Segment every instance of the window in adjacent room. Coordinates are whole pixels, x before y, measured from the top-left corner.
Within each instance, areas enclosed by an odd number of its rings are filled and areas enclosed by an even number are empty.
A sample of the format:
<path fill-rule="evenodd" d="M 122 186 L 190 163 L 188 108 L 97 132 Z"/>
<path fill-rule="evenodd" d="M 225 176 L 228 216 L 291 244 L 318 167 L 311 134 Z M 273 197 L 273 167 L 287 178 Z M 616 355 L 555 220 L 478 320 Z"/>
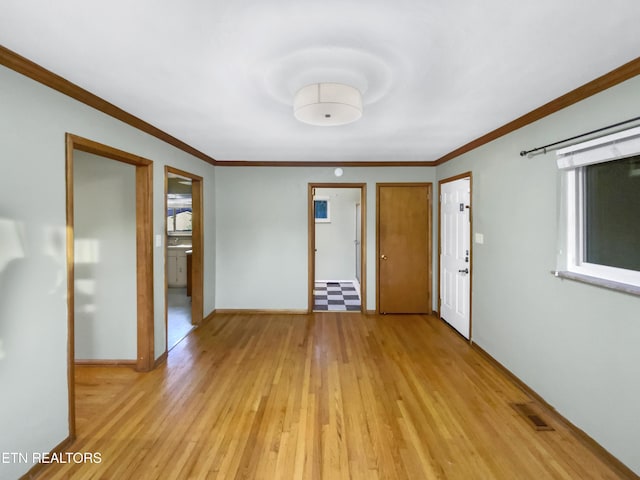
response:
<path fill-rule="evenodd" d="M 640 127 L 568 147 L 558 151 L 558 166 L 563 171 L 565 231 L 566 244 L 564 250 L 565 269 L 573 273 L 636 286 L 640 286 Z"/>
<path fill-rule="evenodd" d="M 314 217 L 316 223 L 330 223 L 330 206 L 328 197 L 324 197 L 314 196 L 313 204 L 314 206 Z"/>
<path fill-rule="evenodd" d="M 175 194 L 168 194 L 167 205 L 167 230 L 169 234 L 190 234 L 192 230 L 192 200 L 191 195 Z"/>

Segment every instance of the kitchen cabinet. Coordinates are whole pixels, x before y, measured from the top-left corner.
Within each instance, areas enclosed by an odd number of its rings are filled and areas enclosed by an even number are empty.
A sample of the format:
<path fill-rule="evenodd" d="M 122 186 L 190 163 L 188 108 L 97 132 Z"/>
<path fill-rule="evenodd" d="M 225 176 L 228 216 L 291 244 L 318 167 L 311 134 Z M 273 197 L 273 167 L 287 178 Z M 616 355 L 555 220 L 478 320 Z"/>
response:
<path fill-rule="evenodd" d="M 187 287 L 187 262 L 186 249 L 182 248 L 169 248 L 167 258 L 167 281 L 169 287 Z"/>

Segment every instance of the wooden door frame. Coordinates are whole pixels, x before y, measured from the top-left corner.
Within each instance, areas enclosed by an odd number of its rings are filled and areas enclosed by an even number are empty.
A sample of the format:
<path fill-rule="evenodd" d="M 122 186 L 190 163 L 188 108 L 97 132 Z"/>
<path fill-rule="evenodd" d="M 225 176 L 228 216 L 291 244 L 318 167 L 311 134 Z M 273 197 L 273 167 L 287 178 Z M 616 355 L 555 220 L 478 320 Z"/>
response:
<path fill-rule="evenodd" d="M 388 183 L 376 183 L 376 313 L 380 315 L 380 188 L 397 186 L 400 187 L 427 187 L 428 193 L 428 210 L 429 214 L 428 223 L 428 230 L 430 233 L 427 244 L 429 264 L 428 267 L 428 282 L 429 296 L 428 303 L 430 311 L 433 311 L 433 214 L 432 210 L 433 206 L 433 182 L 390 182 Z"/>
<path fill-rule="evenodd" d="M 167 236 L 167 217 L 168 175 L 172 173 L 190 179 L 192 183 L 192 266 L 191 278 L 192 282 L 191 291 L 191 323 L 197 326 L 202 322 L 204 309 L 203 304 L 203 275 L 204 271 L 203 264 L 204 255 L 203 250 L 204 246 L 203 219 L 203 177 L 169 166 L 165 166 L 164 183 L 164 235 Z M 165 266 L 164 275 L 165 333 L 165 352 L 168 352 L 168 252 L 165 244 L 164 253 L 164 262 Z"/>
<path fill-rule="evenodd" d="M 68 354 L 69 435 L 71 439 L 75 438 L 76 427 L 75 422 L 75 314 L 74 283 L 75 279 L 74 240 L 74 179 L 73 172 L 74 150 L 81 151 L 135 166 L 136 204 L 136 270 L 137 300 L 137 359 L 134 367 L 139 371 L 150 371 L 154 365 L 154 316 L 153 293 L 153 212 L 152 192 L 153 161 L 79 136 L 67 133 L 65 138 L 66 148 L 65 174 L 66 178 L 66 260 L 67 264 Z"/>
<path fill-rule="evenodd" d="M 361 313 L 366 312 L 366 205 L 366 183 L 309 183 L 308 186 L 308 313 L 312 313 L 314 304 L 313 293 L 315 282 L 315 223 L 313 197 L 313 191 L 317 188 L 345 188 L 360 189 L 361 221 L 361 239 L 360 250 L 361 254 L 360 279 Z"/>
<path fill-rule="evenodd" d="M 472 272 L 473 270 L 473 243 L 472 239 L 473 225 L 473 185 L 472 172 L 468 171 L 457 175 L 443 179 L 438 181 L 438 227 L 437 231 L 438 251 L 438 256 L 437 260 L 438 264 L 438 317 L 442 320 L 441 313 L 441 262 L 440 260 L 442 248 L 441 241 L 441 219 L 442 215 L 441 208 L 442 199 L 441 192 L 443 184 L 463 179 L 468 178 L 470 191 L 469 198 L 470 205 L 469 218 L 470 228 L 469 251 L 470 256 L 469 269 L 470 280 L 469 287 L 469 343 L 472 344 L 472 302 L 473 280 Z"/>

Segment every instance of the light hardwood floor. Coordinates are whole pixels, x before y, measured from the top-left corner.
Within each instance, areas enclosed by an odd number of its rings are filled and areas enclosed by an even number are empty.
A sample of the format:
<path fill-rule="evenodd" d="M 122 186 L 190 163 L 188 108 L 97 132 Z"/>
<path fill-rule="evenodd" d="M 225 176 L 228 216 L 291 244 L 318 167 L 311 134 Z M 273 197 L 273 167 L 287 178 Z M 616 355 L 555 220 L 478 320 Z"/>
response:
<path fill-rule="evenodd" d="M 45 468 L 39 478 L 56 479 L 330 479 L 616 479 L 622 476 L 592 453 L 548 413 L 541 411 L 556 431 L 535 431 L 509 404 L 533 400 L 439 319 L 425 316 L 367 316 L 356 313 L 323 313 L 310 315 L 219 315 L 193 332 L 170 352 L 167 363 L 150 373 L 137 373 L 127 368 L 77 367 L 78 438 L 67 451 L 101 453 L 101 464 L 52 465 Z"/>

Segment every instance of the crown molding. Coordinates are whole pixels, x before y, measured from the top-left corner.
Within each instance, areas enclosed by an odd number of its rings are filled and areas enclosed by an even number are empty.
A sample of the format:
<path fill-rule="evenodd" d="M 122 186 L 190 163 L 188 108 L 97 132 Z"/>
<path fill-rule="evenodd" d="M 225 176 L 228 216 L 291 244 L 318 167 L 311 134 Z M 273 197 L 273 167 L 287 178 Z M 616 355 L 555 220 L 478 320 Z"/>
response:
<path fill-rule="evenodd" d="M 404 167 L 433 167 L 437 165 L 435 161 L 280 161 L 248 161 L 236 160 L 230 161 L 216 160 L 216 166 L 241 167 Z"/>
<path fill-rule="evenodd" d="M 212 165 L 232 167 L 406 167 L 435 167 L 558 111 L 634 77 L 640 74 L 640 57 L 633 60 L 557 98 L 518 118 L 464 145 L 433 161 L 351 161 L 347 162 L 333 161 L 293 161 L 289 162 L 269 161 L 216 160 L 193 147 L 67 80 L 60 76 L 0 45 L 0 64 L 64 94 L 165 142 Z"/>
<path fill-rule="evenodd" d="M 632 78 L 640 74 L 640 57 L 631 61 L 571 91 L 512 121 L 466 144 L 436 160 L 436 165 L 440 165 L 461 155 L 488 143 L 578 102 Z"/>
<path fill-rule="evenodd" d="M 87 105 L 135 128 L 151 135 L 169 144 L 210 164 L 215 165 L 216 160 L 152 125 L 71 82 L 24 57 L 0 45 L 0 64 Z"/>

